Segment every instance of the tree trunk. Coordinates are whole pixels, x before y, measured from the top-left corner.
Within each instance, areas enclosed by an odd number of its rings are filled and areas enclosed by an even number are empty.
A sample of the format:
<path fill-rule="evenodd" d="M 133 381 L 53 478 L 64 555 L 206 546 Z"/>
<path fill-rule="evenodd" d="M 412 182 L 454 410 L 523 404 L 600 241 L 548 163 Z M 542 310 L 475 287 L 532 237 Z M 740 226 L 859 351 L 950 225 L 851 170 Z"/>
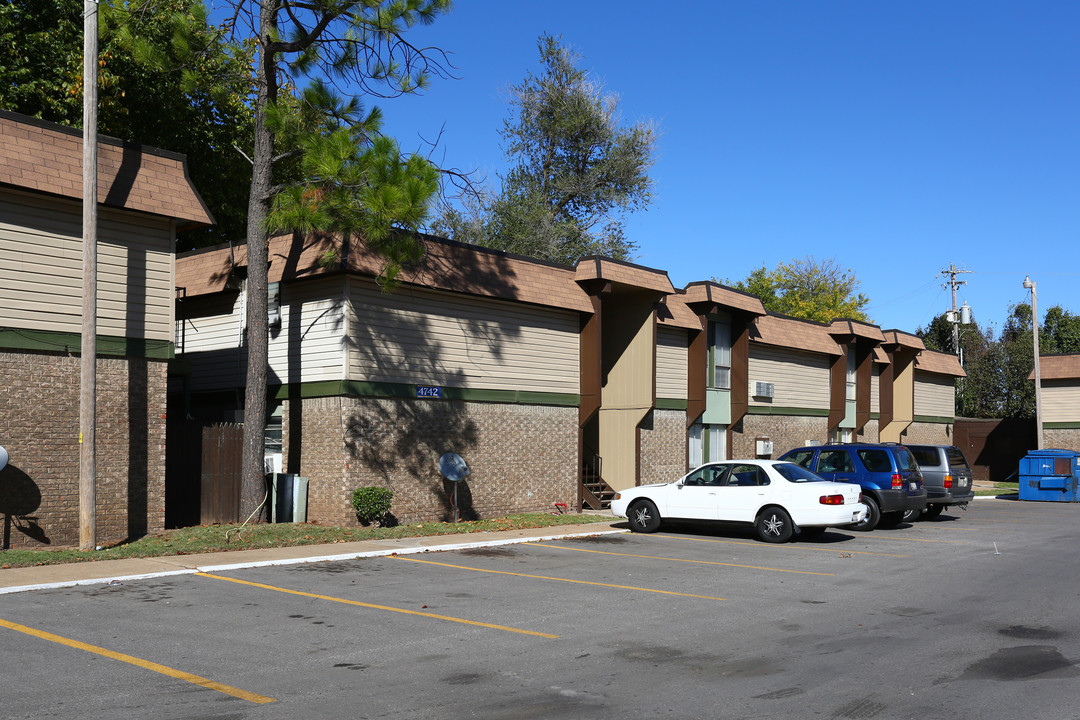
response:
<path fill-rule="evenodd" d="M 276 98 L 276 65 L 273 52 L 266 49 L 275 34 L 275 3 L 268 0 L 261 7 L 259 36 L 261 48 L 256 75 L 257 94 L 255 135 L 252 160 L 253 175 L 249 197 L 247 231 L 246 337 L 248 348 L 244 417 L 244 434 L 242 460 L 241 517 L 246 519 L 260 509 L 266 494 L 264 474 L 264 438 L 266 419 L 268 363 L 268 320 L 267 315 L 268 253 L 266 224 L 273 180 L 273 135 L 266 125 L 266 109 Z"/>

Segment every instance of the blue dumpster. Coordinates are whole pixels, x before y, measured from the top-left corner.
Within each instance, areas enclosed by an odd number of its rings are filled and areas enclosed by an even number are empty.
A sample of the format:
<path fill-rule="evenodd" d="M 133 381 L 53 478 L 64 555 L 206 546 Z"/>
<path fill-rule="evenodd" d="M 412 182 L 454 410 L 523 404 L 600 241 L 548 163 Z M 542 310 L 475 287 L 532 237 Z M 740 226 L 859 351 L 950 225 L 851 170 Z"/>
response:
<path fill-rule="evenodd" d="M 1020 461 L 1019 474 L 1019 498 L 1023 500 L 1068 502 L 1080 502 L 1078 487 L 1080 480 L 1080 452 L 1060 449 L 1042 449 L 1031 452 Z"/>

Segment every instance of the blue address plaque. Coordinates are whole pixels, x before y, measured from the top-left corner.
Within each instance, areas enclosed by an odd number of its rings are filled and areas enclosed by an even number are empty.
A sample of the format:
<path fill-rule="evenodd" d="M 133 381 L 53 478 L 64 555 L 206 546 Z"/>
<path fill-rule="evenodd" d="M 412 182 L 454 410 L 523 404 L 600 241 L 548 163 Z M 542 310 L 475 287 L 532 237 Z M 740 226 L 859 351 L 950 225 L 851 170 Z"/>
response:
<path fill-rule="evenodd" d="M 441 399 L 442 395 L 442 388 L 437 386 L 417 386 L 416 396 L 419 398 Z"/>

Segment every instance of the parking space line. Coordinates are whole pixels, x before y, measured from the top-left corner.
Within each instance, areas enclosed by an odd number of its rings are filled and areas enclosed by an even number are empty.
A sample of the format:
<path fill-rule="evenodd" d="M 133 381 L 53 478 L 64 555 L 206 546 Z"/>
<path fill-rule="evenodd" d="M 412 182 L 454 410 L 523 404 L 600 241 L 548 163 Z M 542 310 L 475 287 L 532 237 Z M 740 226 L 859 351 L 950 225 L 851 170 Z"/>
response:
<path fill-rule="evenodd" d="M 368 603 L 330 596 L 321 595 L 217 575 L 199 572 L 195 576 L 217 579 L 267 590 L 355 606 L 381 610 L 487 628 L 551 639 L 557 639 L 561 636 L 499 625 L 486 623 L 448 616 Z"/>
<path fill-rule="evenodd" d="M 400 560 L 484 573 L 497 574 L 536 579 L 548 580 L 620 589 L 630 590 L 702 599 L 724 601 L 724 598 L 670 591 L 589 581 L 562 578 L 471 567 L 398 556 L 393 557 Z"/>
<path fill-rule="evenodd" d="M 243 690 L 207 679 L 199 676 L 122 653 L 117 652 L 26 626 L 0 619 L 0 626 L 35 637 L 123 662 L 162 674 L 258 704 L 277 702 L 274 698 Z"/>
<path fill-rule="evenodd" d="M 901 558 L 912 557 L 908 555 L 865 551 L 848 550 L 841 547 L 815 547 L 801 543 L 794 545 L 765 545 L 764 543 L 691 537 L 675 535 L 663 535 L 659 534 L 652 537 L 701 542 L 742 545 L 765 549 L 766 548 L 775 548 L 795 550 L 810 550 L 824 552 L 842 552 L 846 554 L 854 554 Z"/>
<path fill-rule="evenodd" d="M 625 557 L 660 560 L 670 562 L 681 562 L 711 565 L 789 573 L 823 576 L 834 576 L 834 573 L 829 573 L 775 568 L 701 560 L 695 560 L 679 558 L 662 557 L 587 549 L 550 545 L 542 543 L 529 543 L 530 546 L 589 553 Z"/>

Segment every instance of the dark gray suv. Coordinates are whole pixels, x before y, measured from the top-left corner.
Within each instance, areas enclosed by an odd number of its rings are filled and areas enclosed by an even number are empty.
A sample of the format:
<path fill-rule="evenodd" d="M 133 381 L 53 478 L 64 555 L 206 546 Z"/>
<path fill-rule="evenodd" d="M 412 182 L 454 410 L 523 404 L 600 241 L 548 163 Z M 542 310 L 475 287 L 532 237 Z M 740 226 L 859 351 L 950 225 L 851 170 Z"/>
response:
<path fill-rule="evenodd" d="M 974 498 L 972 483 L 972 470 L 961 450 L 952 445 L 929 445 L 907 444 L 906 446 L 913 454 L 923 475 L 923 484 L 927 491 L 927 507 L 919 514 L 911 512 L 904 518 L 909 520 L 935 518 L 950 505 L 966 509 L 967 504 Z"/>

